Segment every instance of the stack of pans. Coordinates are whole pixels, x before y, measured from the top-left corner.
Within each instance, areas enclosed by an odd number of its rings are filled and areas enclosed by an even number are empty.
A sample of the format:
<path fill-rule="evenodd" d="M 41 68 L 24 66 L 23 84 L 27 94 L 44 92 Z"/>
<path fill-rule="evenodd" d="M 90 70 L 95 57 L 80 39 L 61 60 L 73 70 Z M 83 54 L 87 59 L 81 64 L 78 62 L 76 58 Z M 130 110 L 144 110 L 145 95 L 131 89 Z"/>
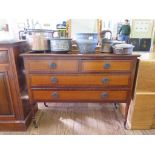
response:
<path fill-rule="evenodd" d="M 131 44 L 127 44 L 123 43 L 125 44 L 117 44 L 113 46 L 113 53 L 118 54 L 132 54 L 134 46 Z"/>

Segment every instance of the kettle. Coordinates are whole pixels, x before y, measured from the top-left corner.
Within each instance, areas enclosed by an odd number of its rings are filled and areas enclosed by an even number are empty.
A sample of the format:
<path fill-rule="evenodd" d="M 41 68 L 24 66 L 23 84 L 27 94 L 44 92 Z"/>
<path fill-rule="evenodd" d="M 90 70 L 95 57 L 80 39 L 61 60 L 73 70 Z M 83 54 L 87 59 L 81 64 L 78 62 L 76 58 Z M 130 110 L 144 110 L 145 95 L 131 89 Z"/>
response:
<path fill-rule="evenodd" d="M 105 30 L 101 32 L 102 43 L 101 44 L 101 52 L 107 53 L 111 53 L 112 51 L 112 47 L 113 43 L 112 38 L 112 32 L 109 30 Z M 108 39 L 107 35 L 109 33 L 110 34 Z"/>

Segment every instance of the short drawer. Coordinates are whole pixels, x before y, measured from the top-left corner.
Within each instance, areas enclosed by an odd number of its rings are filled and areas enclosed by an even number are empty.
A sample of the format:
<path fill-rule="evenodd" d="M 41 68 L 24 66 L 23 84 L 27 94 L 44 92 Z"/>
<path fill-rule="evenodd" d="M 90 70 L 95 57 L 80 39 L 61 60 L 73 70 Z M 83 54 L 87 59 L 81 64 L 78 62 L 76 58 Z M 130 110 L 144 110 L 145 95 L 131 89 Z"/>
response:
<path fill-rule="evenodd" d="M 131 71 L 132 65 L 132 61 L 130 60 L 83 60 L 81 66 L 82 64 L 82 72 L 95 72 L 110 71 Z"/>
<path fill-rule="evenodd" d="M 127 97 L 127 91 L 81 91 L 77 90 L 67 91 L 63 90 L 65 91 L 57 90 L 59 91 L 43 90 L 32 90 L 33 99 L 37 101 L 71 101 L 79 101 L 77 102 L 84 101 L 118 101 L 126 101 Z"/>
<path fill-rule="evenodd" d="M 130 74 L 86 74 L 70 75 L 42 75 L 32 74 L 34 75 L 30 75 L 30 80 L 31 86 L 55 86 L 67 86 L 71 87 L 72 85 L 74 87 L 78 86 L 82 87 L 83 86 L 89 86 L 87 87 L 94 86 L 99 86 L 103 87 L 114 86 L 129 86 L 130 84 Z"/>
<path fill-rule="evenodd" d="M 28 61 L 28 64 L 27 64 L 29 71 L 38 71 L 45 72 L 43 71 L 47 72 L 45 71 L 56 72 L 74 72 L 78 71 L 78 61 L 76 60 L 64 60 L 58 59 L 60 60 L 44 60 Z"/>

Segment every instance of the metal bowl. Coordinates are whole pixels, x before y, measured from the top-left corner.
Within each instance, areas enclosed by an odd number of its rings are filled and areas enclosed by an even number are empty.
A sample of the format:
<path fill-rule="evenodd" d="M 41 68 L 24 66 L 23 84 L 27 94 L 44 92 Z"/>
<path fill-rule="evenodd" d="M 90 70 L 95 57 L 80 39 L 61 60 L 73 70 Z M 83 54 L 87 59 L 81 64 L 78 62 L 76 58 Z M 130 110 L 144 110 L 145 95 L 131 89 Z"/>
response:
<path fill-rule="evenodd" d="M 98 34 L 96 33 L 76 33 L 76 40 L 77 46 L 79 50 L 79 52 L 83 54 L 86 53 L 95 53 L 95 51 L 98 41 Z"/>
<path fill-rule="evenodd" d="M 95 53 L 96 45 L 97 47 L 97 42 L 96 41 L 88 40 L 77 40 L 77 42 L 76 40 L 79 51 L 81 54 L 90 53 Z"/>

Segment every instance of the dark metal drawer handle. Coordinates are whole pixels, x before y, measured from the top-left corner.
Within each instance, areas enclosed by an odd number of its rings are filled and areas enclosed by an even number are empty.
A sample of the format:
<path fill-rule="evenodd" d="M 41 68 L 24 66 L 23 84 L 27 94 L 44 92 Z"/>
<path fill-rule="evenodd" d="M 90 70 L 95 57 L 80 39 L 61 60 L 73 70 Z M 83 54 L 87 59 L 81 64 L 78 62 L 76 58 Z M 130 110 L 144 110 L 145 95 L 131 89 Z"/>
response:
<path fill-rule="evenodd" d="M 108 93 L 104 92 L 106 93 L 102 93 L 101 96 L 101 98 L 107 98 L 109 96 Z"/>
<path fill-rule="evenodd" d="M 52 77 L 51 80 L 52 83 L 57 83 L 58 81 L 59 80 L 55 77 Z"/>
<path fill-rule="evenodd" d="M 57 98 L 59 97 L 57 92 L 53 92 L 51 95 L 52 97 L 56 99 Z"/>
<path fill-rule="evenodd" d="M 109 83 L 110 79 L 109 81 L 109 78 L 103 78 L 102 81 L 102 83 L 106 84 Z"/>
<path fill-rule="evenodd" d="M 103 67 L 104 69 L 108 69 L 112 66 L 111 65 L 107 63 L 106 64 L 105 63 Z"/>
<path fill-rule="evenodd" d="M 50 66 L 53 70 L 54 69 L 57 67 L 56 63 L 51 63 Z"/>

